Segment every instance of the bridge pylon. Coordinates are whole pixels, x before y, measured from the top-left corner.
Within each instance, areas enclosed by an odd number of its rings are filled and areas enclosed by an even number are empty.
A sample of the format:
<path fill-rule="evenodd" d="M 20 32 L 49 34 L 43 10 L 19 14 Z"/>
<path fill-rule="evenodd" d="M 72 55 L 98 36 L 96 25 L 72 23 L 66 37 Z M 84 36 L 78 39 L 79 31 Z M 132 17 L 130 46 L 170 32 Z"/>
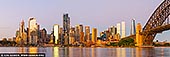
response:
<path fill-rule="evenodd" d="M 142 47 L 143 43 L 143 35 L 139 33 L 142 32 L 142 28 L 140 23 L 138 23 L 136 27 L 136 45 L 134 46 Z"/>

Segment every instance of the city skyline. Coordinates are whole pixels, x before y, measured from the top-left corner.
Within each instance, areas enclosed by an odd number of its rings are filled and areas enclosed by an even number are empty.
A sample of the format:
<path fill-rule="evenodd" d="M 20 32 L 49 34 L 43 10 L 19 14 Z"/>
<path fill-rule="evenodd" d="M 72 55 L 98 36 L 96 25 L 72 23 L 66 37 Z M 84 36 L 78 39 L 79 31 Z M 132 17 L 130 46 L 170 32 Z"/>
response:
<path fill-rule="evenodd" d="M 111 3 L 106 4 L 107 1 L 100 1 L 94 5 L 90 6 L 83 7 L 83 9 L 77 9 L 80 8 L 75 6 L 82 3 L 84 4 L 81 5 L 85 6 L 88 1 L 76 1 L 78 4 L 73 4 L 73 5 L 71 3 L 75 3 L 73 2 L 68 3 L 67 1 L 58 1 L 63 3 L 66 2 L 66 3 L 67 4 L 62 7 L 60 5 L 59 9 L 55 6 L 56 4 L 52 1 L 47 2 L 47 4 L 44 8 L 39 7 L 47 1 L 44 1 L 40 1 L 37 5 L 35 3 L 38 2 L 39 1 L 36 1 L 33 4 L 33 5 L 29 5 L 29 2 L 33 2 L 33 1 L 20 1 L 23 2 L 25 3 L 18 4 L 16 3 L 20 0 L 15 1 L 2 1 L 5 2 L 11 2 L 11 4 L 4 4 L 1 2 L 3 5 L 0 6 L 5 6 L 7 7 L 0 10 L 0 11 L 4 11 L 8 13 L 4 14 L 0 14 L 0 15 L 4 17 L 0 17 L 1 22 L 1 24 L 2 22 L 0 31 L 2 32 L 0 36 L 1 38 L 6 37 L 4 38 L 13 37 L 15 34 L 15 32 L 19 26 L 18 26 L 21 19 L 25 20 L 26 24 L 25 23 L 25 27 L 27 27 L 28 18 L 32 16 L 36 18 L 38 23 L 41 25 L 41 28 L 46 28 L 49 34 L 50 33 L 51 33 L 53 25 L 56 24 L 60 24 L 58 25 L 62 26 L 62 14 L 65 13 L 69 13 L 71 20 L 71 26 L 75 26 L 77 24 L 89 25 L 90 27 L 90 29 L 94 27 L 96 27 L 98 29 L 98 33 L 105 30 L 109 27 L 114 25 L 115 27 L 117 23 L 121 23 L 121 21 L 125 21 L 126 23 L 126 35 L 130 35 L 130 29 L 131 21 L 130 21 L 133 17 L 136 21 L 136 23 L 138 23 L 140 22 L 142 26 L 144 26 L 148 19 L 155 9 L 160 3 L 162 1 L 147 1 L 147 4 L 146 1 L 135 1 L 133 0 L 134 4 L 128 3 L 123 3 L 123 5 L 121 5 L 117 4 L 116 3 L 112 1 L 109 2 L 113 2 L 113 4 Z M 161 38 L 164 38 L 163 40 L 170 40 L 170 39 L 165 38 L 168 35 L 165 35 Z M 107 6 L 110 4 L 114 6 L 112 7 L 104 7 Z M 117 5 L 118 7 L 118 5 L 120 6 L 120 8 L 116 7 L 117 8 L 113 8 Z M 13 7 L 14 7 L 14 11 L 9 9 Z M 161 39 L 159 36 L 162 36 L 162 34 L 158 36 L 158 37 L 158 39 Z M 57 9 L 51 11 L 52 8 Z M 123 6 L 124 5 L 128 6 L 126 7 L 124 8 Z M 20 5 L 23 4 L 25 4 L 21 6 L 17 6 Z M 82 12 L 84 11 L 90 11 L 88 12 Z M 53 2 L 54 3 L 48 4 L 51 2 Z M 46 7 L 50 9 L 45 9 Z M 131 9 L 127 8 L 128 7 L 132 8 Z M 44 13 L 43 13 L 44 11 L 48 11 Z M 120 2 L 121 1 L 117 1 L 115 2 Z M 70 6 L 65 6 L 68 5 L 70 4 Z M 88 8 L 92 8 L 93 9 L 88 9 Z M 131 4 L 129 5 L 125 5 L 127 4 Z M 60 10 L 60 6 L 62 8 Z M 36 6 L 33 6 L 34 4 Z M 16 7 L 21 8 L 17 9 L 18 8 Z M 50 6 L 52 7 L 47 7 Z M 104 8 L 106 9 L 101 9 Z M 4 10 L 7 9 L 9 10 Z M 120 9 L 122 10 L 117 10 Z M 133 10 L 134 12 L 131 11 Z M 114 12 L 117 11 L 119 12 Z M 100 20 L 95 20 L 98 19 Z M 167 34 L 169 33 L 164 33 Z M 92 2 L 94 2 L 93 0 Z M 132 2 L 131 0 L 130 2 Z M 86 2 L 84 3 L 82 2 Z M 55 5 L 51 5 L 53 4 Z M 71 7 L 71 5 L 73 6 Z M 138 10 L 138 6 L 139 8 Z M 20 10 L 21 9 L 21 13 Z M 157 40 L 157 36 L 156 38 Z M 12 3 L 13 2 L 15 3 Z M 78 3 L 79 2 L 81 3 Z M 134 6 L 135 5 L 137 6 Z M 97 7 L 94 7 L 95 6 Z M 100 6 L 102 7 L 99 7 Z M 29 9 L 31 10 L 28 10 Z M 43 10 L 44 9 L 46 10 Z M 39 10 L 41 11 L 38 11 Z M 77 11 L 78 10 L 80 11 Z M 129 14 L 131 15 L 128 15 Z M 3 20 L 4 19 L 6 20 Z M 97 22 L 94 22 L 95 21 Z M 98 25 L 99 24 L 101 25 Z"/>

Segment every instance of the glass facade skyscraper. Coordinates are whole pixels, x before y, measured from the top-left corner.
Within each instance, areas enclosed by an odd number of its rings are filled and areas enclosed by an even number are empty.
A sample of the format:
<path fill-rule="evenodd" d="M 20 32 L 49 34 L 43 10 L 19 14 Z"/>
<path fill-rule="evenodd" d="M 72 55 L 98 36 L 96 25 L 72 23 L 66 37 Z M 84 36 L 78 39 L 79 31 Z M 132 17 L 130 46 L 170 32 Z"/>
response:
<path fill-rule="evenodd" d="M 68 14 L 64 14 L 63 17 L 63 29 L 64 35 L 63 33 L 64 42 L 62 40 L 63 43 L 61 44 L 65 43 L 64 44 L 64 45 L 68 45 L 69 43 L 69 37 L 70 25 L 70 16 L 69 18 Z"/>

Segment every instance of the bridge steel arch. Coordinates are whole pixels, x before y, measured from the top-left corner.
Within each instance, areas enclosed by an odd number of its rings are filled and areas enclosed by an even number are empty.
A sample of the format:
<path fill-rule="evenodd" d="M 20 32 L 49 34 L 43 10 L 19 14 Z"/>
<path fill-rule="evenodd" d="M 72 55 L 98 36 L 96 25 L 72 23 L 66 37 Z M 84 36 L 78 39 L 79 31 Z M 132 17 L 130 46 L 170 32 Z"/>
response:
<path fill-rule="evenodd" d="M 159 26 L 162 26 L 163 24 L 170 14 L 170 0 L 164 0 L 157 8 L 151 16 L 143 28 L 143 31 L 149 30 L 155 28 Z M 148 34 L 144 36 L 143 41 L 144 42 L 143 45 L 152 45 L 152 43 L 157 33 L 152 33 L 154 34 Z"/>

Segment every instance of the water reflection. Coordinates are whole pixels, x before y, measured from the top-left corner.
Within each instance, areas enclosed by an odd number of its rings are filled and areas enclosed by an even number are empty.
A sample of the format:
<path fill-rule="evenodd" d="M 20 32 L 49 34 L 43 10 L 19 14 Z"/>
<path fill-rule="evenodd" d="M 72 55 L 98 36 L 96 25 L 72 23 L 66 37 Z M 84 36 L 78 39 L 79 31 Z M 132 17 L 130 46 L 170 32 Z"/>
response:
<path fill-rule="evenodd" d="M 170 57 L 170 47 L 165 47 L 149 48 L 88 48 L 72 47 L 44 47 L 46 48 L 40 47 L 0 47 L 0 53 L 45 53 L 46 55 L 46 57 Z"/>
<path fill-rule="evenodd" d="M 59 47 L 54 47 L 54 57 L 59 57 Z"/>

